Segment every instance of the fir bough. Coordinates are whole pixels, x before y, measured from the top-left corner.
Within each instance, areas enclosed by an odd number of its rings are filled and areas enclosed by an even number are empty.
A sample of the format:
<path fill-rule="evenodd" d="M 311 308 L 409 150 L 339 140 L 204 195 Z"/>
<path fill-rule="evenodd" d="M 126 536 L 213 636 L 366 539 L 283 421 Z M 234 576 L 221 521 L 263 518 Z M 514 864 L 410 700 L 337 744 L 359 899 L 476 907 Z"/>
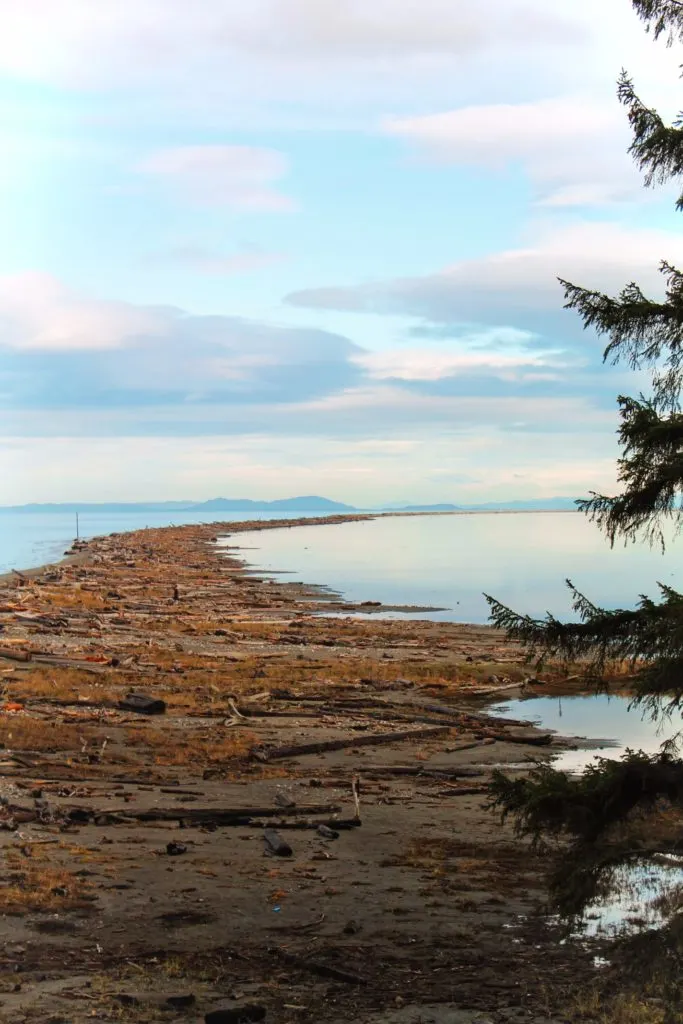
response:
<path fill-rule="evenodd" d="M 620 414 L 618 477 L 620 492 L 612 496 L 594 493 L 577 505 L 604 532 L 612 545 L 618 538 L 630 543 L 639 538 L 665 546 L 667 530 L 675 532 L 683 522 L 683 272 L 665 259 L 660 265 L 664 285 L 662 297 L 648 296 L 636 282 L 629 283 L 615 296 L 562 280 L 566 307 L 578 313 L 585 327 L 605 339 L 604 361 L 625 363 L 634 371 L 649 371 L 652 381 L 650 396 L 618 397 Z M 621 760 L 599 759 L 577 778 L 540 764 L 525 779 L 511 779 L 496 771 L 491 787 L 491 803 L 505 815 L 514 815 L 517 830 L 539 844 L 545 835 L 570 839 L 574 866 L 555 877 L 564 880 L 565 905 L 596 890 L 611 861 L 604 845 L 618 826 L 640 810 L 651 811 L 663 800 L 683 809 L 683 764 L 670 742 L 656 755 L 630 751 Z M 602 609 L 569 582 L 576 621 L 562 622 L 550 612 L 543 619 L 520 614 L 488 596 L 493 624 L 527 647 L 531 658 L 553 657 L 584 664 L 588 678 L 600 688 L 611 664 L 630 665 L 637 704 L 654 717 L 683 707 L 683 594 L 660 582 L 658 601 L 642 594 L 631 609 Z M 622 72 L 617 95 L 626 108 L 633 135 L 630 152 L 649 186 L 683 179 L 683 115 L 669 125 L 639 97 L 629 76 Z M 633 8 L 655 38 L 664 35 L 670 46 L 683 39 L 683 0 L 632 0 Z M 676 206 L 683 211 L 683 193 Z"/>

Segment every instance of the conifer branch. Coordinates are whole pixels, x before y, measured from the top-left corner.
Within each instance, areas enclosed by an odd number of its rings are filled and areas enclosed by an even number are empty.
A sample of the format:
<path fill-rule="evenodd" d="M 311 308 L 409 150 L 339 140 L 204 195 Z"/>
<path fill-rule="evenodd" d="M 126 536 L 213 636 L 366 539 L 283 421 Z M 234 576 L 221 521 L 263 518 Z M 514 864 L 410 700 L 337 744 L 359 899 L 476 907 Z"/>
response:
<path fill-rule="evenodd" d="M 668 31 L 668 45 L 672 45 L 676 38 L 683 36 L 683 2 L 679 0 L 633 0 L 633 5 L 640 18 L 645 22 L 647 31 L 652 32 L 655 38 Z"/>

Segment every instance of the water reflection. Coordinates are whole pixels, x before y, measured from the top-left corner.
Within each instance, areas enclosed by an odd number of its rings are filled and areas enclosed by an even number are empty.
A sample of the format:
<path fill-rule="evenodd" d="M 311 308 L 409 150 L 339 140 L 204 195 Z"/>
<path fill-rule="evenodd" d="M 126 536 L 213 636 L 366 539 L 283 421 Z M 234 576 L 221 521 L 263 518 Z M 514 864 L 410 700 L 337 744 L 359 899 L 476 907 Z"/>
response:
<path fill-rule="evenodd" d="M 610 607 L 634 607 L 640 593 L 656 594 L 656 581 L 683 587 L 683 546 L 673 545 L 664 558 L 659 550 L 642 545 L 611 549 L 598 529 L 577 513 L 551 513 L 398 517 L 325 526 L 276 530 L 242 535 L 238 542 L 251 548 L 245 558 L 263 570 L 290 570 L 288 580 L 327 585 L 353 602 L 377 599 L 385 604 L 433 606 L 449 610 L 415 617 L 481 623 L 489 617 L 484 591 L 520 611 L 541 617 L 549 609 L 560 617 L 571 617 L 571 602 L 564 582 L 568 576 L 595 601 Z"/>
<path fill-rule="evenodd" d="M 616 866 L 611 870 L 606 893 L 600 896 L 587 906 L 574 932 L 575 937 L 610 937 L 636 934 L 646 930 L 657 929 L 666 924 L 683 905 L 683 859 L 672 855 L 657 855 L 657 857 L 633 859 Z"/>
<path fill-rule="evenodd" d="M 629 749 L 642 750 L 649 754 L 656 753 L 664 742 L 683 729 L 683 716 L 679 711 L 659 721 L 654 721 L 638 707 L 630 707 L 630 698 L 601 694 L 557 697 L 548 696 L 508 701 L 494 705 L 488 710 L 496 716 L 524 719 L 564 736 L 585 738 L 591 742 L 591 749 L 564 750 L 554 761 L 554 766 L 562 770 L 575 771 L 582 769 L 597 757 L 619 758 Z"/>

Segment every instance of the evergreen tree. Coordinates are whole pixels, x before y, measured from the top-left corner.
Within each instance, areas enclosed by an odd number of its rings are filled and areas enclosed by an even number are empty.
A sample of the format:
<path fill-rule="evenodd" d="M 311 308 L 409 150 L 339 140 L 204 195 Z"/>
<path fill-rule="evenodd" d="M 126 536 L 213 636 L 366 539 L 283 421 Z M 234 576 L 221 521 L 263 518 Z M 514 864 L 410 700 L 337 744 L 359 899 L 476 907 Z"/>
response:
<path fill-rule="evenodd" d="M 625 362 L 634 370 L 648 369 L 653 377 L 650 396 L 618 397 L 620 413 L 618 478 L 622 489 L 615 497 L 595 493 L 578 505 L 605 533 L 610 542 L 643 539 L 664 545 L 666 525 L 683 526 L 683 272 L 663 261 L 661 269 L 666 291 L 663 300 L 650 299 L 634 281 L 614 297 L 562 280 L 567 308 L 577 311 L 584 324 L 606 338 L 605 362 Z M 683 595 L 660 583 L 659 602 L 642 596 L 635 610 L 606 610 L 595 606 L 568 581 L 579 622 L 564 623 L 549 614 L 542 621 L 518 614 L 488 596 L 493 623 L 527 646 L 529 654 L 583 662 L 596 683 L 603 681 L 609 663 L 628 661 L 632 668 L 637 702 L 654 716 L 683 705 Z M 637 808 L 652 808 L 662 796 L 683 807 L 683 761 L 669 745 L 655 757 L 630 753 L 620 761 L 602 760 L 577 779 L 546 766 L 538 766 L 527 779 L 512 781 L 497 772 L 492 785 L 493 804 L 515 816 L 518 829 L 538 840 L 549 833 L 573 836 L 577 862 L 588 866 L 581 879 L 572 878 L 576 891 L 593 892 L 602 862 L 596 855 L 596 844 Z M 623 71 L 618 84 L 618 97 L 625 106 L 634 135 L 630 151 L 650 186 L 683 178 L 683 114 L 671 126 L 638 98 L 631 80 Z M 683 3 L 678 0 L 631 0 L 636 11 L 654 37 L 664 35 L 671 46 L 683 40 Z M 683 212 L 683 193 L 676 208 Z"/>

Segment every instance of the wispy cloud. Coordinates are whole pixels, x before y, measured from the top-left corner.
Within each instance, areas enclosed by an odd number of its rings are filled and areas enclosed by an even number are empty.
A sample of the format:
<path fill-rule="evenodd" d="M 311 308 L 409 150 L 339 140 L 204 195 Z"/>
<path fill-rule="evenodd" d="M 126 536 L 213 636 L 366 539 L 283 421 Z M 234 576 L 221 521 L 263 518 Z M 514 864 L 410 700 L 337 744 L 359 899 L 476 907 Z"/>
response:
<path fill-rule="evenodd" d="M 224 145 L 199 145 L 165 149 L 149 155 L 138 166 L 137 171 L 163 184 L 188 201 L 204 206 L 229 206 L 253 210 L 288 211 L 295 207 L 293 200 L 272 187 L 288 172 L 288 162 L 284 155 L 274 150 L 246 146 Z"/>
<path fill-rule="evenodd" d="M 436 163 L 460 166 L 479 166 L 503 173 L 521 167 L 525 169 L 536 191 L 536 200 L 540 205 L 560 207 L 601 205 L 642 195 L 642 181 L 627 153 L 629 138 L 628 123 L 614 100 L 596 103 L 593 96 L 546 99 L 517 104 L 507 103 L 463 107 L 459 109 L 416 117 L 389 119 L 382 126 L 386 133 L 402 139 Z"/>

